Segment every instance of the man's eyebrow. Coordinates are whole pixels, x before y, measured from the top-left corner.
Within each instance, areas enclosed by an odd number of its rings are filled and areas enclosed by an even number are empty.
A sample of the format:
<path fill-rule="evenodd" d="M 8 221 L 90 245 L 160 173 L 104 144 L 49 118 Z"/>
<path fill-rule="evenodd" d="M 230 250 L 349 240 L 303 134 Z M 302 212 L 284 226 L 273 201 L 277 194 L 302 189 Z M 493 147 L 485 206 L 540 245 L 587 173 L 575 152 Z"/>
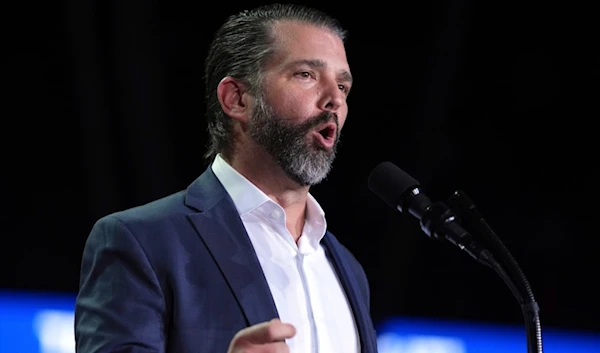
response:
<path fill-rule="evenodd" d="M 341 70 L 339 73 L 341 80 L 350 84 L 354 83 L 353 82 L 353 78 L 351 74 L 347 71 L 345 70 Z"/>
<path fill-rule="evenodd" d="M 290 67 L 297 66 L 305 65 L 315 69 L 319 69 L 326 68 L 327 64 L 323 60 L 315 59 L 302 59 L 294 61 L 289 64 Z M 344 70 L 339 70 L 338 75 L 342 81 L 347 82 L 351 84 L 353 81 L 352 75 L 348 71 Z"/>

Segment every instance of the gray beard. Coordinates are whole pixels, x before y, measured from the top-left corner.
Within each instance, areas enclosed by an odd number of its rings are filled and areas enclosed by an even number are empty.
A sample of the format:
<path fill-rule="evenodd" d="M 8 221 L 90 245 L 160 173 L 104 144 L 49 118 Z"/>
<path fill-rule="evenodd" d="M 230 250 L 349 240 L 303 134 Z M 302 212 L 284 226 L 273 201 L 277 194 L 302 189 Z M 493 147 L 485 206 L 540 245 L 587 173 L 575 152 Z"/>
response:
<path fill-rule="evenodd" d="M 340 133 L 337 115 L 330 113 L 324 113 L 312 118 L 301 124 L 295 124 L 289 120 L 276 114 L 271 106 L 261 96 L 257 96 L 255 108 L 249 124 L 249 135 L 272 156 L 287 176 L 302 186 L 308 186 L 315 185 L 324 180 L 330 171 L 336 155 Z M 325 149 L 320 146 L 307 141 L 307 134 L 317 126 L 333 120 L 335 122 L 337 134 L 333 148 L 329 150 Z"/>

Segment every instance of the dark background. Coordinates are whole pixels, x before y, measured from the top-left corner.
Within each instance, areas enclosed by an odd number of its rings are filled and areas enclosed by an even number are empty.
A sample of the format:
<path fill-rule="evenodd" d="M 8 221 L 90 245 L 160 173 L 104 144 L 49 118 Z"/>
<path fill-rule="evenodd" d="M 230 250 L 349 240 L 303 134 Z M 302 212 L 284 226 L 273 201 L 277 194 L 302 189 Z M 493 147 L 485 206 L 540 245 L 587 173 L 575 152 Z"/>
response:
<path fill-rule="evenodd" d="M 330 178 L 312 190 L 326 211 L 330 228 L 363 264 L 371 282 L 373 316 L 378 322 L 394 314 L 522 324 L 521 310 L 500 277 L 455 248 L 429 238 L 419 231 L 418 223 L 386 206 L 369 191 L 365 180 L 379 162 L 390 160 L 419 180 L 429 197 L 444 201 L 457 189 L 465 190 L 522 267 L 540 304 L 542 326 L 600 331 L 598 275 L 597 176 L 596 120 L 600 119 L 598 35 L 600 31 L 591 5 L 518 1 L 497 2 L 463 1 L 359 2 L 311 3 L 339 18 L 350 33 L 347 49 L 355 84 L 349 100 L 350 116 L 343 133 L 343 145 Z M 82 248 L 92 225 L 99 217 L 161 197 L 186 187 L 205 169 L 202 158 L 206 139 L 204 116 L 203 62 L 211 36 L 226 16 L 258 3 L 232 4 L 225 2 L 113 0 L 72 2 L 19 3 L 6 8 L 4 56 L 8 58 L 3 77 L 5 103 L 2 128 L 3 199 L 0 256 L 0 288 L 76 293 Z"/>

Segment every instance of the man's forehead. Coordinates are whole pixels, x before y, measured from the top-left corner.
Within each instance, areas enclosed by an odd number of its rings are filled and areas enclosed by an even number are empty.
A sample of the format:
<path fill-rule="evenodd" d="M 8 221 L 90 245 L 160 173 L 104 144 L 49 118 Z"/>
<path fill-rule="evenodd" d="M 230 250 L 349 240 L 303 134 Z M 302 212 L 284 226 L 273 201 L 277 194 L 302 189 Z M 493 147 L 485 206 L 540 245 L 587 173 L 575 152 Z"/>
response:
<path fill-rule="evenodd" d="M 312 66 L 324 66 L 329 62 L 334 61 L 343 65 L 345 71 L 349 71 L 344 44 L 341 38 L 332 30 L 328 28 L 303 22 L 286 20 L 273 24 L 273 31 L 274 41 L 271 55 L 271 62 L 275 61 L 280 64 L 284 62 L 296 62 L 303 61 L 316 63 Z"/>
<path fill-rule="evenodd" d="M 339 41 L 343 48 L 343 39 L 332 29 L 324 26 L 297 20 L 280 20 L 272 23 L 272 33 L 276 44 L 282 44 L 288 41 L 300 40 L 307 36 L 312 37 L 315 35 L 323 34 Z"/>

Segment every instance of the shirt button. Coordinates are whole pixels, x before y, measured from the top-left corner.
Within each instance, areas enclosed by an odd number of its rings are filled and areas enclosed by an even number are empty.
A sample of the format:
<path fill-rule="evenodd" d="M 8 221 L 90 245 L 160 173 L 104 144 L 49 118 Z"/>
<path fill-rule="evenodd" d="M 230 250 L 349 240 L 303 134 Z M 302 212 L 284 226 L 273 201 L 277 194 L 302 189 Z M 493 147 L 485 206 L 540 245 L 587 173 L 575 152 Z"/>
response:
<path fill-rule="evenodd" d="M 280 211 L 276 210 L 273 210 L 271 213 L 271 217 L 275 219 L 279 218 L 280 216 Z"/>

